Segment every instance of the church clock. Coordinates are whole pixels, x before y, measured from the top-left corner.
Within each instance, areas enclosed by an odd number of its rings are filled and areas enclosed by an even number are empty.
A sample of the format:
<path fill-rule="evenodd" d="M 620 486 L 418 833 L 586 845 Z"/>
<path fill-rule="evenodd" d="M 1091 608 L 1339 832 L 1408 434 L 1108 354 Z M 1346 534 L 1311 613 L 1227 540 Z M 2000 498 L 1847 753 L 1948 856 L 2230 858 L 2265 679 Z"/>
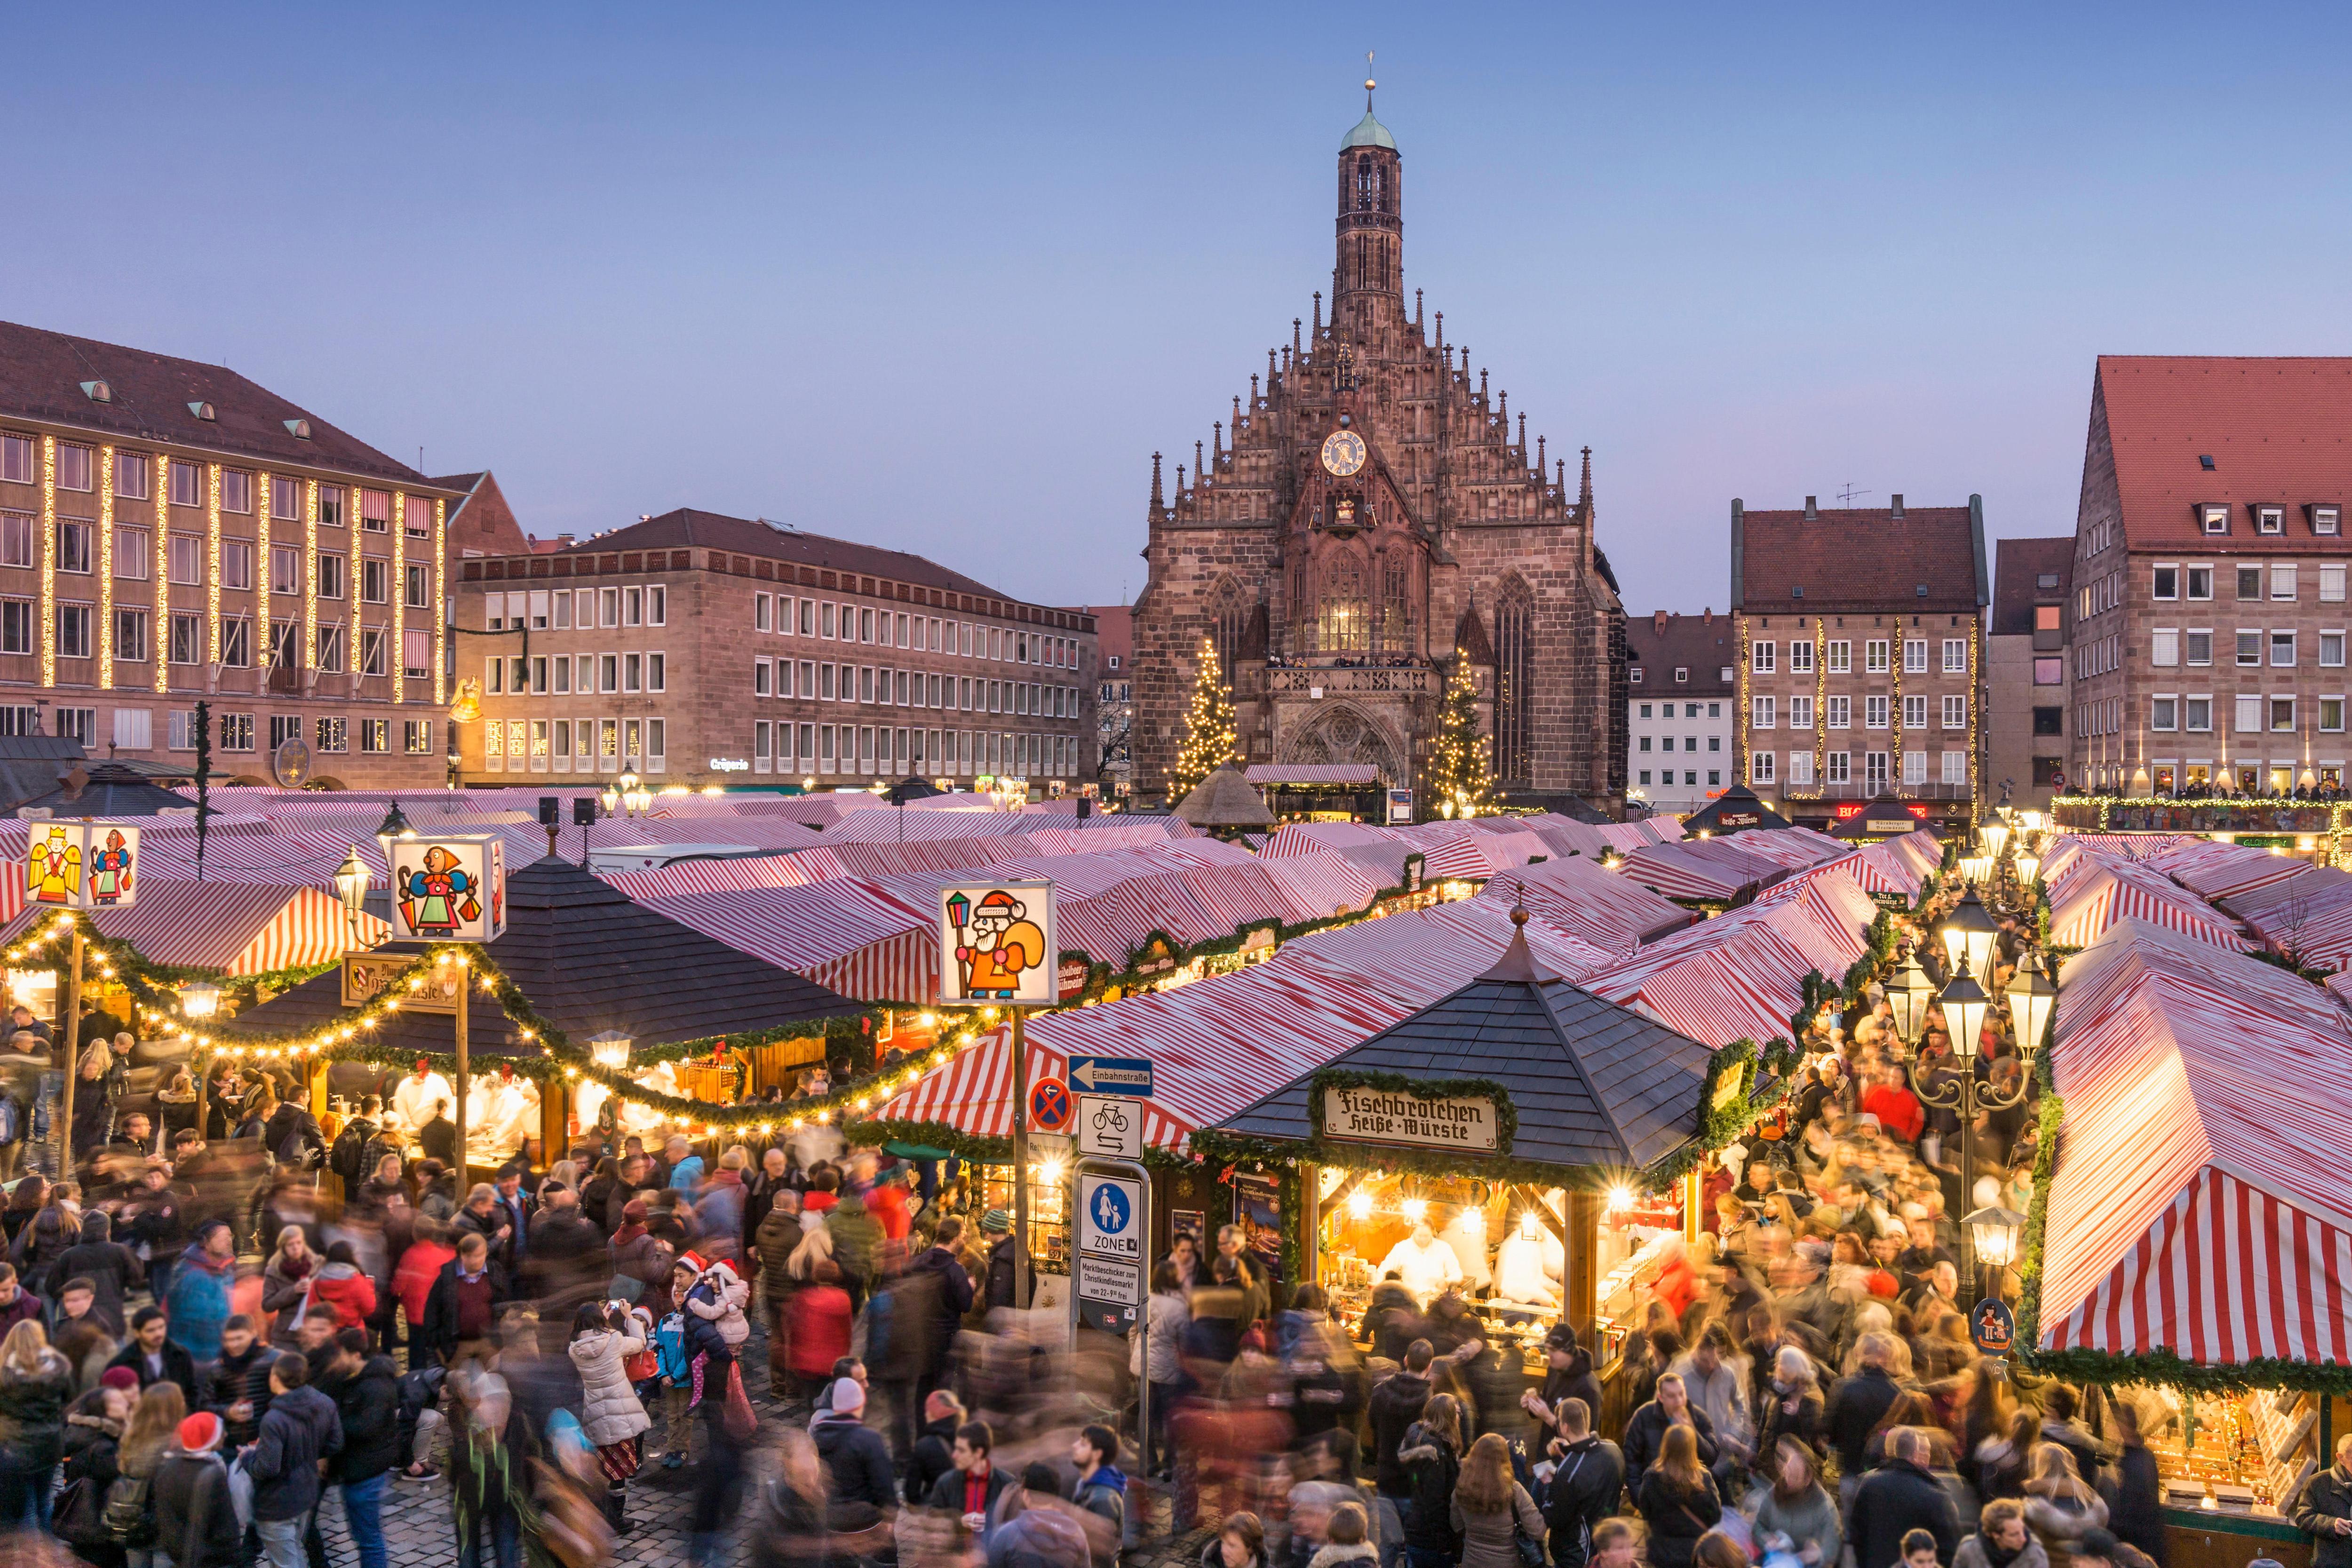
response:
<path fill-rule="evenodd" d="M 1368 458 L 1366 445 L 1360 436 L 1349 429 L 1331 433 L 1322 445 L 1320 459 L 1327 471 L 1338 478 L 1351 477 L 1362 469 Z"/>

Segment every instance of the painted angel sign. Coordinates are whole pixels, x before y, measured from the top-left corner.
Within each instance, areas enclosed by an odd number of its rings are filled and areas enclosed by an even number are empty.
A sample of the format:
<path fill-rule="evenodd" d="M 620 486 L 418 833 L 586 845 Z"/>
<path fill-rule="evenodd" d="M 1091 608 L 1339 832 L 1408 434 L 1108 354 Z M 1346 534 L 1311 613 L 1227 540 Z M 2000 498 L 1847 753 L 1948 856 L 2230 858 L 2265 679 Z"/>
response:
<path fill-rule="evenodd" d="M 126 906 L 134 902 L 138 879 L 140 827 L 121 821 L 50 821 L 30 824 L 25 886 L 28 904 L 63 909 L 89 910 Z"/>
<path fill-rule="evenodd" d="M 395 842 L 393 879 L 399 935 L 412 939 L 467 942 L 495 941 L 505 930 L 504 882 L 501 839 L 491 836 L 418 838 Z"/>

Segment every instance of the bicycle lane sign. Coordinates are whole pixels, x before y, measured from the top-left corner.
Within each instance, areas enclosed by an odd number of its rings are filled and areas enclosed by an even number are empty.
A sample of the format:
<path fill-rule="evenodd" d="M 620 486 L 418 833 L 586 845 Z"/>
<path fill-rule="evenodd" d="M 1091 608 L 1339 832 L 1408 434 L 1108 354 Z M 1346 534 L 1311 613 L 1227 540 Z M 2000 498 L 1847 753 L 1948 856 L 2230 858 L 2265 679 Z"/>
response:
<path fill-rule="evenodd" d="M 1076 1110 L 1069 1128 L 1076 1137 L 1077 1152 L 1082 1158 L 1139 1160 L 1142 1152 L 1143 1102 L 1123 1097 L 1084 1095 L 1076 1096 Z"/>

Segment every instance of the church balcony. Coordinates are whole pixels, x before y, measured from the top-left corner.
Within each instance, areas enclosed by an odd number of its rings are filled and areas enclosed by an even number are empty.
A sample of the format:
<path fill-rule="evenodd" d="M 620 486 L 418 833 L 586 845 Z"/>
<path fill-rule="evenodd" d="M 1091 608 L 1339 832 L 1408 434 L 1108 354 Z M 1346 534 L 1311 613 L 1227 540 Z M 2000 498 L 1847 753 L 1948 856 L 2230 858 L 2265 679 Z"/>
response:
<path fill-rule="evenodd" d="M 1429 662 L 1405 656 L 1370 655 L 1293 657 L 1257 669 L 1241 670 L 1236 696 L 1306 697 L 1312 700 L 1328 696 L 1436 696 L 1442 689 L 1443 674 Z"/>

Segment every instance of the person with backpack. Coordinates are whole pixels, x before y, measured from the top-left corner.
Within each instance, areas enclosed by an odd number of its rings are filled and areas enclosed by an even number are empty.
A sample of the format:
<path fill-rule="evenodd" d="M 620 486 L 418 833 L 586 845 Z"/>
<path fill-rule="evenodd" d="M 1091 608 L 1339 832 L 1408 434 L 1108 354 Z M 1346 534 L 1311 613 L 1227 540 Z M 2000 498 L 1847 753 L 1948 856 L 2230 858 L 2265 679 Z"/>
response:
<path fill-rule="evenodd" d="M 316 1117 L 297 1099 L 280 1100 L 268 1116 L 262 1131 L 263 1141 L 283 1171 L 314 1172 L 323 1162 L 327 1152 L 326 1139 Z"/>
<path fill-rule="evenodd" d="M 381 1100 L 376 1095 L 362 1098 L 358 1114 L 347 1121 L 337 1134 L 327 1156 L 327 1168 L 340 1180 L 346 1203 L 353 1199 L 372 1169 L 366 1158 L 368 1144 L 380 1131 Z"/>
<path fill-rule="evenodd" d="M 168 1299 L 163 1303 L 169 1318 L 169 1339 L 199 1362 L 212 1362 L 220 1356 L 222 1329 L 231 1311 L 230 1294 L 235 1274 L 236 1241 L 228 1221 L 215 1217 L 202 1222 L 173 1271 Z"/>
<path fill-rule="evenodd" d="M 169 1554 L 158 1549 L 157 1517 L 153 1484 L 167 1454 L 178 1444 L 178 1430 L 187 1413 L 177 1384 L 161 1384 L 142 1394 L 127 1423 L 117 1450 L 118 1477 L 108 1489 L 103 1514 L 110 1535 L 125 1550 L 127 1568 L 162 1568 L 156 1560 Z"/>
<path fill-rule="evenodd" d="M 112 1238 L 110 1217 L 101 1210 L 83 1215 L 79 1240 L 58 1257 L 54 1276 L 58 1279 L 88 1279 L 95 1288 L 96 1310 L 101 1321 L 111 1322 L 118 1336 L 123 1322 L 123 1305 L 133 1289 L 143 1281 L 144 1275 L 137 1257 L 128 1246 Z"/>
<path fill-rule="evenodd" d="M 151 1549 L 131 1548 L 131 1568 L 236 1568 L 239 1562 L 241 1531 L 236 1514 L 226 1465 L 220 1455 L 224 1434 L 220 1418 L 209 1412 L 199 1412 L 184 1417 L 178 1426 L 176 1447 L 165 1447 L 156 1468 L 152 1489 L 155 1520 L 155 1545 Z"/>
<path fill-rule="evenodd" d="M 66 1407 L 63 1446 L 63 1489 L 59 1494 L 56 1530 L 92 1568 L 124 1568 L 123 1551 L 105 1526 L 104 1507 L 107 1491 L 119 1476 L 118 1457 L 120 1440 L 139 1398 L 134 1375 L 112 1368 L 100 1384 Z"/>
<path fill-rule="evenodd" d="M 388 1556 L 381 1510 L 391 1471 L 399 1461 L 399 1374 L 390 1356 L 370 1353 L 366 1331 L 347 1325 L 340 1330 L 316 1389 L 335 1405 L 342 1435 L 341 1448 L 329 1462 L 328 1477 L 339 1489 L 348 1529 L 362 1568 L 386 1568 Z M 312 1510 L 307 1536 L 319 1543 L 319 1560 L 324 1561 L 324 1547 L 318 1535 L 318 1511 Z"/>

